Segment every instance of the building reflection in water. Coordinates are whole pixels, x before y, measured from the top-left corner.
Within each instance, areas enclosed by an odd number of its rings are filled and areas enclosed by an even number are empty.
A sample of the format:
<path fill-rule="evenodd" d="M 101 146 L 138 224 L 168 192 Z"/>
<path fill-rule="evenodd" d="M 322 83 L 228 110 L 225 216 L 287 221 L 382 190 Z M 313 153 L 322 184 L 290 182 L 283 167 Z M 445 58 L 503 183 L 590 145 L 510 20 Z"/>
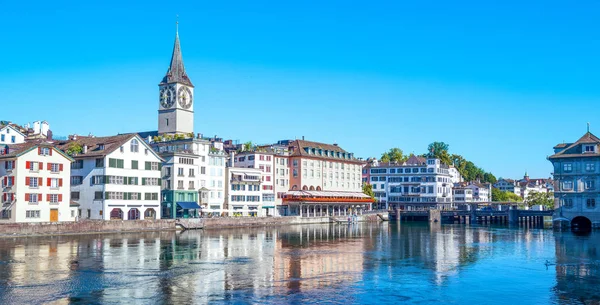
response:
<path fill-rule="evenodd" d="M 311 301 L 316 297 L 359 291 L 368 291 L 369 287 L 385 286 L 392 291 L 400 284 L 405 292 L 415 285 L 432 288 L 446 285 L 466 268 L 488 258 L 536 254 L 537 248 L 547 244 L 553 234 L 525 229 L 514 230 L 456 225 L 383 223 L 379 224 L 358 223 L 350 225 L 315 225 L 274 228 L 140 233 L 29 238 L 0 238 L 0 304 L 53 302 L 60 303 L 117 303 L 121 302 L 198 304 L 242 300 L 252 303 L 278 303 L 291 301 L 283 298 L 293 295 L 293 302 Z M 597 249 L 598 237 L 579 237 L 564 234 L 556 236 L 557 276 L 556 294 L 567 297 L 581 292 L 581 286 L 591 287 L 584 291 L 594 299 L 600 298 L 595 288 L 586 282 L 598 283 Z"/>
<path fill-rule="evenodd" d="M 600 236 L 597 231 L 587 235 L 576 235 L 570 232 L 555 233 L 556 257 L 556 265 L 548 268 L 555 268 L 556 272 L 556 285 L 554 289 L 558 302 L 556 303 L 569 304 L 577 303 L 588 304 L 598 304 L 600 301 Z"/>

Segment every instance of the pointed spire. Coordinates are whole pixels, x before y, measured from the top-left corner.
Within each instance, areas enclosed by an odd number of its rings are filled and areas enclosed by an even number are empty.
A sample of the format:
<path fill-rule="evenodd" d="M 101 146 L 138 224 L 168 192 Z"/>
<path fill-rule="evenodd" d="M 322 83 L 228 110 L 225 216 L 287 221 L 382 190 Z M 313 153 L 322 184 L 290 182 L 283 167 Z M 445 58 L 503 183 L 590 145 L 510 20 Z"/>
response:
<path fill-rule="evenodd" d="M 161 82 L 161 84 L 174 83 L 179 83 L 187 85 L 193 87 L 193 86 L 185 71 L 185 69 L 182 57 L 180 44 L 178 32 L 178 19 L 176 22 L 176 36 L 169 68 L 165 76 Z"/>

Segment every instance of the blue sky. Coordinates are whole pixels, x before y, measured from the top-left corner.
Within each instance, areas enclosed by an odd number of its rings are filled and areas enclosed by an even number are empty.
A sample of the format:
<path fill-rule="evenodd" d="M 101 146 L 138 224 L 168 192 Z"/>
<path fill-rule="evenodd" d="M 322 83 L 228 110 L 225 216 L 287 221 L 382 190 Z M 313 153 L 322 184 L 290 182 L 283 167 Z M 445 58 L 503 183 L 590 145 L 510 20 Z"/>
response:
<path fill-rule="evenodd" d="M 175 33 L 175 16 L 179 14 L 181 43 L 187 72 L 195 85 L 195 130 L 206 135 L 264 143 L 303 136 L 314 141 L 334 142 L 361 157 L 378 156 L 390 147 L 400 147 L 406 152 L 423 153 L 431 141 L 449 142 L 451 153 L 458 153 L 498 176 L 518 178 L 527 170 L 532 177 L 548 177 L 552 170 L 547 158 L 555 144 L 578 139 L 585 132 L 587 121 L 600 134 L 598 73 L 600 66 L 600 3 L 593 1 L 500 1 L 492 4 L 479 1 L 296 1 L 191 1 L 127 3 L 123 1 L 29 2 L 25 5 L 14 1 L 2 3 L 0 26 L 3 38 L 0 47 L 0 119 L 23 123 L 41 119 L 48 120 L 55 135 L 77 134 L 107 135 L 135 131 L 157 130 L 158 83 L 167 70 Z"/>

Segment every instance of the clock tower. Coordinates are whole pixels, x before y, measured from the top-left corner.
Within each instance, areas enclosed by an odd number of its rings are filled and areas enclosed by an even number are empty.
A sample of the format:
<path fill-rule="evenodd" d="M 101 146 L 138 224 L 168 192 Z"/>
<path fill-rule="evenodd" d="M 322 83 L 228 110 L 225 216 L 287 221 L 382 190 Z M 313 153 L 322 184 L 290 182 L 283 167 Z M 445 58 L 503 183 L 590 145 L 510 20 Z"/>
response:
<path fill-rule="evenodd" d="M 159 85 L 158 134 L 186 134 L 194 132 L 194 113 L 193 109 L 194 93 L 194 87 L 187 75 L 185 70 L 181 52 L 179 37 L 177 31 L 169 69 Z"/>

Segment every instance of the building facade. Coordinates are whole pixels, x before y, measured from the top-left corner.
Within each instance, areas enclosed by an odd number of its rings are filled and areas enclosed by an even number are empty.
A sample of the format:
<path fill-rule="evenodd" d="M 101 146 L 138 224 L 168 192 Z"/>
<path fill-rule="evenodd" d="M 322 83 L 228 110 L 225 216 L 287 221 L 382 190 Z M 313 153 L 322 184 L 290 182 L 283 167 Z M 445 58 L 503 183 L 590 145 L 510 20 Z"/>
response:
<path fill-rule="evenodd" d="M 62 222 L 75 220 L 75 211 L 71 208 L 70 195 L 70 166 L 73 159 L 50 143 L 30 143 L 0 146 L 0 180 L 2 184 L 2 205 L 0 211 L 0 223 L 45 222 Z"/>
<path fill-rule="evenodd" d="M 453 186 L 453 177 L 450 171 L 450 167 L 442 163 L 439 159 L 418 157 L 413 155 L 405 162 L 401 164 L 386 163 L 374 163 L 368 167 L 369 173 L 369 182 L 373 187 L 378 204 L 382 208 L 387 208 L 411 210 L 428 209 L 433 207 L 442 208 L 449 208 L 453 207 L 453 194 L 452 190 Z"/>
<path fill-rule="evenodd" d="M 160 168 L 163 160 L 137 134 L 125 134 L 108 137 L 91 137 L 71 136 L 69 140 L 60 142 L 59 147 L 69 154 L 74 160 L 71 166 L 71 199 L 80 205 L 78 215 L 79 219 L 122 220 L 161 219 L 160 198 L 161 173 Z"/>
<path fill-rule="evenodd" d="M 248 217 L 266 216 L 266 211 L 263 211 L 262 204 L 262 197 L 263 193 L 261 188 L 263 172 L 259 169 L 243 167 L 226 167 L 226 196 L 224 209 L 227 216 L 240 217 L 250 216 Z"/>
<path fill-rule="evenodd" d="M 19 130 L 15 125 L 7 123 L 6 125 L 1 125 L 0 128 L 0 145 L 5 144 L 20 144 L 25 142 L 26 135 Z"/>
<path fill-rule="evenodd" d="M 554 174 L 555 186 L 554 190 L 555 198 L 555 206 L 559 215 L 575 227 L 596 227 L 600 226 L 600 206 L 599 202 L 600 180 L 600 139 L 588 131 L 579 139 L 572 143 L 565 143 L 559 144 L 554 147 L 554 154 L 548 158 L 554 168 Z"/>

